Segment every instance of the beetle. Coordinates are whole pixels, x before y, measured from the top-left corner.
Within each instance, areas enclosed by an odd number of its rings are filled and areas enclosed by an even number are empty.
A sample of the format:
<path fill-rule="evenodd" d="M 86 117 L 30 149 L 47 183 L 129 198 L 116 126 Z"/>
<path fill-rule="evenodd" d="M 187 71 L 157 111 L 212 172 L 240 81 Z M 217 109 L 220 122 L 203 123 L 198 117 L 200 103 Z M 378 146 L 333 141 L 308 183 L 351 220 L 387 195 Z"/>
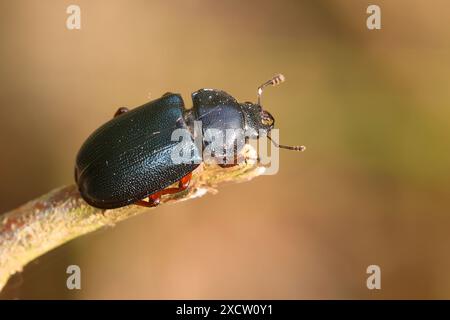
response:
<path fill-rule="evenodd" d="M 274 117 L 261 107 L 261 96 L 264 88 L 271 85 L 275 86 L 285 80 L 281 73 L 258 87 L 258 103 L 240 103 L 225 91 L 213 89 L 200 89 L 192 94 L 193 105 L 192 109 L 185 109 L 182 97 L 178 94 L 168 92 L 161 97 L 131 110 L 123 107 L 118 109 L 113 118 L 94 131 L 82 145 L 76 157 L 75 172 L 75 179 L 82 197 L 90 205 L 104 209 L 111 209 L 133 204 L 151 207 L 159 205 L 161 195 L 178 193 L 188 188 L 192 173 L 200 163 L 176 163 L 172 160 L 171 155 L 178 142 L 171 139 L 172 132 L 177 129 L 187 130 L 193 136 L 194 121 L 201 121 L 203 131 L 212 128 L 224 131 L 228 129 L 252 129 L 256 132 L 266 132 L 267 136 L 276 147 L 300 151 L 304 150 L 304 146 L 281 146 L 270 138 L 270 131 L 274 126 Z M 224 142 L 224 146 L 236 145 L 237 136 L 227 136 Z M 258 139 L 259 135 L 255 133 L 249 138 Z M 203 146 L 207 146 L 207 141 L 203 141 Z M 178 182 L 176 188 L 170 186 Z"/>

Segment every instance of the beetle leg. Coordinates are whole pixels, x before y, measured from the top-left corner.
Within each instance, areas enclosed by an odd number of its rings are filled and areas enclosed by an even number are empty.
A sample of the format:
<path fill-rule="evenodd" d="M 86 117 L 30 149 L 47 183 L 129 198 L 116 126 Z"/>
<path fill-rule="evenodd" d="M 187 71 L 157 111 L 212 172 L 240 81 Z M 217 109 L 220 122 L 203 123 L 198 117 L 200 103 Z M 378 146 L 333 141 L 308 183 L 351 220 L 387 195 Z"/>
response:
<path fill-rule="evenodd" d="M 165 189 L 158 192 L 159 195 L 175 194 L 185 190 L 187 189 L 190 183 L 192 177 L 192 173 L 189 173 L 189 174 L 179 180 L 178 187 L 168 188 Z"/>
<path fill-rule="evenodd" d="M 228 164 L 226 163 L 222 163 L 224 164 L 217 164 L 222 168 L 228 168 L 233 167 L 237 165 L 236 163 L 232 163 Z"/>
<path fill-rule="evenodd" d="M 185 190 L 187 189 L 190 183 L 192 177 L 192 173 L 189 173 L 189 174 L 179 180 L 178 187 L 168 188 L 165 189 L 155 193 L 149 196 L 149 201 L 141 200 L 138 201 L 134 204 L 148 207 L 154 207 L 160 204 L 160 197 L 163 195 L 171 194 L 175 194 Z"/>
<path fill-rule="evenodd" d="M 222 168 L 228 168 L 233 167 L 242 163 L 246 161 L 245 157 L 241 154 L 238 154 L 236 150 L 234 154 L 233 162 L 229 163 L 218 163 L 218 165 Z M 226 160 L 226 158 L 223 159 Z"/>
<path fill-rule="evenodd" d="M 239 154 L 241 155 L 235 156 L 233 163 L 229 163 L 217 164 L 222 168 L 228 168 L 233 167 L 237 165 L 239 165 L 243 163 L 246 165 L 251 161 L 258 163 L 260 163 L 260 157 L 252 158 L 254 157 L 249 157 Z"/>
<path fill-rule="evenodd" d="M 120 115 L 129 111 L 130 110 L 126 107 L 122 107 L 118 108 L 118 109 L 114 115 L 114 118 Z"/>
<path fill-rule="evenodd" d="M 148 196 L 149 201 L 141 200 L 138 201 L 134 204 L 146 207 L 154 207 L 160 204 L 160 198 L 159 193 L 155 193 L 155 194 Z"/>

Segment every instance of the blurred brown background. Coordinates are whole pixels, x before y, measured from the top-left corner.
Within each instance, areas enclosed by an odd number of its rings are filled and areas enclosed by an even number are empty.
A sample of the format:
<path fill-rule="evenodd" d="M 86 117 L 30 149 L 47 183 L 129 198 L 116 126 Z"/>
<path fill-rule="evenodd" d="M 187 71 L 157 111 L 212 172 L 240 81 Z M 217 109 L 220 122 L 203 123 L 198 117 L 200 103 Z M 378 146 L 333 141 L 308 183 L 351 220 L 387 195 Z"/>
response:
<path fill-rule="evenodd" d="M 60 185 L 73 183 L 74 156 L 85 138 L 121 106 L 135 107 L 168 91 L 180 92 L 190 107 L 190 93 L 202 87 L 222 88 L 240 100 L 255 100 L 256 87 L 275 73 L 283 72 L 288 81 L 278 88 L 267 90 L 263 104 L 275 117 L 283 144 L 305 144 L 308 148 L 304 154 L 281 152 L 280 172 L 275 176 L 265 176 L 244 184 L 223 186 L 217 195 L 162 207 L 111 228 L 79 238 L 31 263 L 21 275 L 14 276 L 0 298 L 289 298 L 450 298 L 450 206 L 449 202 L 450 172 L 450 89 L 450 5 L 448 1 L 363 1 L 359 0 L 259 1 L 100 1 L 0 0 L 0 146 L 0 212 L 5 212 Z M 82 291 L 68 291 L 65 285 L 68 264 L 78 264 L 82 271 Z M 383 289 L 371 291 L 366 288 L 366 267 L 372 264 L 381 265 Z M 382 30 L 370 31 L 366 28 L 367 5 L 378 4 L 382 11 Z M 66 30 L 66 7 L 72 3 L 81 6 L 81 30 Z"/>

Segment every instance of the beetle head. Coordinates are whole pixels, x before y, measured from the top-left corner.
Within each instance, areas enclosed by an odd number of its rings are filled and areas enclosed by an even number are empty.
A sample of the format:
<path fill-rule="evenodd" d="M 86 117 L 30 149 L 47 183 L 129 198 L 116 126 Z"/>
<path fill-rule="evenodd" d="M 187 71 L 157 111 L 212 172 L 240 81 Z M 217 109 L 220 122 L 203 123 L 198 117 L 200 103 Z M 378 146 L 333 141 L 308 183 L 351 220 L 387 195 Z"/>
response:
<path fill-rule="evenodd" d="M 267 134 L 273 129 L 275 121 L 272 115 L 268 112 L 262 109 L 261 105 L 248 102 L 244 102 L 246 103 L 241 104 L 242 109 L 245 119 L 246 124 L 246 128 L 248 132 L 249 138 L 258 138 L 260 130 L 261 130 Z"/>

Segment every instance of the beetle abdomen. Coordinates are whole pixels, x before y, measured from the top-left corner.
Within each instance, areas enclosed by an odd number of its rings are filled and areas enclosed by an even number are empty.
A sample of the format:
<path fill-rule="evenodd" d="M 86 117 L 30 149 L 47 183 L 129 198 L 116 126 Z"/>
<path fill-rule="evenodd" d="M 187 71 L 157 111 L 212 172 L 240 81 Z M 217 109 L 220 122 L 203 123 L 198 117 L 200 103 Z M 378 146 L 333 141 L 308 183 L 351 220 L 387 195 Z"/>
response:
<path fill-rule="evenodd" d="M 124 206 L 142 199 L 169 186 L 194 170 L 199 164 L 174 164 L 171 158 L 172 150 L 178 141 L 171 141 L 172 132 L 177 128 L 188 129 L 183 117 L 184 105 L 181 96 L 174 94 L 169 94 L 136 108 L 113 119 L 103 125 L 90 136 L 83 145 L 78 154 L 76 164 L 76 178 L 81 195 L 89 204 L 102 208 L 114 208 Z"/>

